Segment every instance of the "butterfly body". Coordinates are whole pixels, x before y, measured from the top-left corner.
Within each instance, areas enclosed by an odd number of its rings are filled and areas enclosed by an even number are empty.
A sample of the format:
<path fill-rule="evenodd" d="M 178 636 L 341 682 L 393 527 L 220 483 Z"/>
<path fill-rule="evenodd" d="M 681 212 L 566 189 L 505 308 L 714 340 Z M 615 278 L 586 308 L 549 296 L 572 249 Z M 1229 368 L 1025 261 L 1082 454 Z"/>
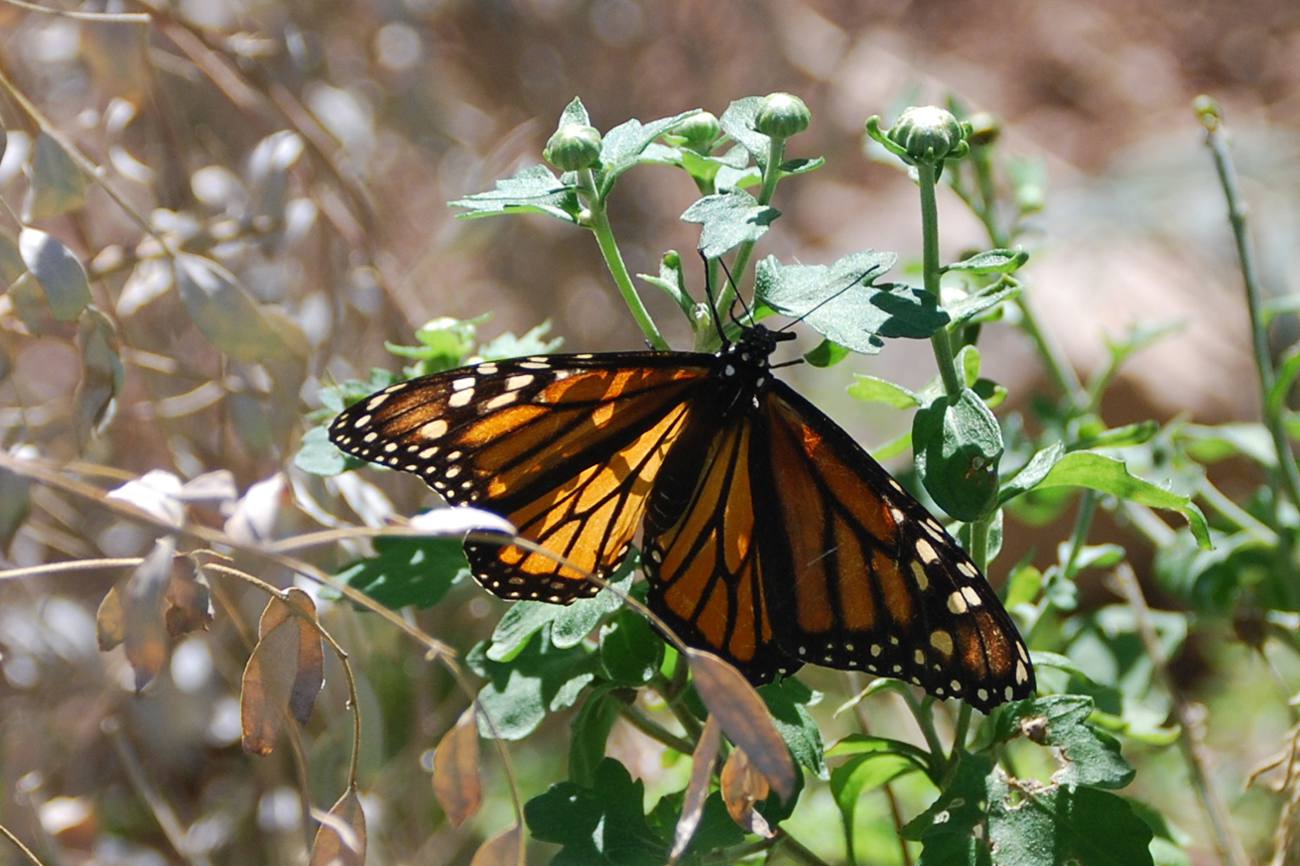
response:
<path fill-rule="evenodd" d="M 773 374 L 769 357 L 791 335 L 754 326 L 716 354 L 665 352 L 557 355 L 488 362 L 397 384 L 358 402 L 333 421 L 330 439 L 349 454 L 419 475 L 453 505 L 472 504 L 502 514 L 529 540 L 558 555 L 562 561 L 507 543 L 466 542 L 467 556 L 476 579 L 497 596 L 566 604 L 599 590 L 586 574 L 609 578 L 638 534 L 651 607 L 686 643 L 722 654 L 757 684 L 794 671 L 806 662 L 909 680 L 939 697 L 960 697 L 983 709 L 1033 693 L 1035 679 L 1023 641 L 980 572 L 942 526 L 841 428 Z"/>

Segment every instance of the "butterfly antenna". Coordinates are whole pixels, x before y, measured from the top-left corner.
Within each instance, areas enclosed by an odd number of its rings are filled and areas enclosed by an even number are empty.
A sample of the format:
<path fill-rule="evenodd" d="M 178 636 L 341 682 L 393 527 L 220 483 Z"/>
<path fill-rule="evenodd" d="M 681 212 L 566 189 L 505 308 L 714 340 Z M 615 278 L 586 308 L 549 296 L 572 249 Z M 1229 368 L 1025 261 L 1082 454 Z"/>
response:
<path fill-rule="evenodd" d="M 712 316 L 719 339 L 724 347 L 730 344 L 720 319 L 717 308 L 717 301 L 714 295 L 710 277 L 709 259 L 702 251 L 698 251 L 704 264 L 705 284 L 705 291 L 709 309 Z"/>
<path fill-rule="evenodd" d="M 856 278 L 820 301 L 808 310 L 777 330 L 777 332 L 783 332 L 801 322 L 821 307 L 834 300 L 844 293 L 868 279 L 872 274 L 865 274 Z"/>
<path fill-rule="evenodd" d="M 749 326 L 753 326 L 755 323 L 753 312 L 743 297 L 725 262 L 719 257 L 718 261 L 722 268 L 733 291 L 734 296 L 740 304 L 745 315 L 749 320 Z M 740 327 L 746 327 L 744 324 L 737 320 L 733 313 L 729 310 L 733 323 Z"/>

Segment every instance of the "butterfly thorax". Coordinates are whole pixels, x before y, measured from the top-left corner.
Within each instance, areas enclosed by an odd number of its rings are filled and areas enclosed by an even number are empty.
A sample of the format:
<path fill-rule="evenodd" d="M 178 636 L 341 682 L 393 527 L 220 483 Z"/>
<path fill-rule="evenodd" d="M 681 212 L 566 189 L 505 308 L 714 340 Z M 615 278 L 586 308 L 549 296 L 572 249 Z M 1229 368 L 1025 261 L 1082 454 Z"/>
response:
<path fill-rule="evenodd" d="M 770 357 L 779 343 L 795 338 L 793 333 L 781 331 L 773 331 L 761 325 L 745 328 L 739 340 L 723 347 L 717 355 L 715 375 L 724 385 L 719 405 L 725 417 L 737 412 L 756 412 L 761 406 L 760 397 L 771 381 L 770 368 Z"/>

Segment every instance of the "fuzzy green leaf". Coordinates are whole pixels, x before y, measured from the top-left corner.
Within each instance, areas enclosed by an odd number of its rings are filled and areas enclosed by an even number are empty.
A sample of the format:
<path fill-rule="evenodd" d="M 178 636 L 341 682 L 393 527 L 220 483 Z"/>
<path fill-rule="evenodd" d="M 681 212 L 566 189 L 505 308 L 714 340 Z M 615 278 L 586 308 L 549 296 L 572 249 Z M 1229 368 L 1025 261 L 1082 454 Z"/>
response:
<path fill-rule="evenodd" d="M 375 555 L 353 562 L 337 574 L 338 580 L 364 593 L 393 611 L 410 605 L 422 609 L 434 606 L 444 598 L 451 586 L 469 575 L 469 568 L 459 539 L 445 538 L 380 538 L 374 540 Z"/>
<path fill-rule="evenodd" d="M 1211 548 L 1208 525 L 1202 512 L 1188 497 L 1182 496 L 1132 475 L 1122 461 L 1105 455 L 1087 451 L 1077 451 L 1064 456 L 1036 486 L 1045 489 L 1064 486 L 1088 488 L 1151 507 L 1179 511 L 1187 521 L 1192 532 L 1201 548 Z"/>
<path fill-rule="evenodd" d="M 603 138 L 600 158 L 603 171 L 603 186 L 607 190 L 614 179 L 639 162 L 643 154 L 656 139 L 699 111 L 695 109 L 672 116 L 643 124 L 634 118 L 610 130 Z"/>
<path fill-rule="evenodd" d="M 854 374 L 855 382 L 847 388 L 847 393 L 854 399 L 871 403 L 881 403 L 900 409 L 909 409 L 918 407 L 922 404 L 919 395 L 904 386 L 876 377 L 864 374 Z"/>
<path fill-rule="evenodd" d="M 551 786 L 548 791 L 525 803 L 525 818 L 533 838 L 563 846 L 563 850 L 550 862 L 596 866 L 662 866 L 668 855 L 668 840 L 649 825 L 643 812 L 644 784 L 633 780 L 627 770 L 613 758 L 606 758 L 597 765 L 590 786 L 584 786 L 568 781 Z"/>
<path fill-rule="evenodd" d="M 1054 443 L 1035 453 L 1025 465 L 1002 486 L 998 499 L 999 504 L 1003 504 L 1037 486 L 1065 454 L 1064 446 L 1060 443 Z"/>
<path fill-rule="evenodd" d="M 294 464 L 298 469 L 311 474 L 330 477 L 360 465 L 361 461 L 350 458 L 329 441 L 328 430 L 325 426 L 317 426 L 307 431 L 302 438 L 294 458 Z"/>
<path fill-rule="evenodd" d="M 594 784 L 596 769 L 605 757 L 606 744 L 613 726 L 620 715 L 618 698 L 610 693 L 616 687 L 611 684 L 602 684 L 594 687 L 573 719 L 570 736 L 569 767 L 569 780 L 577 785 L 588 786 Z"/>
<path fill-rule="evenodd" d="M 497 735 L 506 740 L 522 739 L 534 731 L 548 713 L 566 709 L 575 703 L 583 688 L 595 678 L 595 656 L 581 644 L 561 650 L 550 641 L 548 624 L 543 630 L 542 639 L 530 642 L 507 663 L 494 662 L 486 656 L 482 643 L 465 656 L 466 666 L 488 681 L 478 693 L 479 731 L 485 737 L 493 736 L 486 720 L 491 719 Z"/>
<path fill-rule="evenodd" d="M 694 203 L 680 216 L 683 221 L 702 225 L 698 248 L 707 258 L 716 258 L 744 243 L 757 241 L 780 214 L 775 208 L 759 204 L 754 197 L 742 191 L 737 190 L 728 193 L 705 196 Z"/>
<path fill-rule="evenodd" d="M 1005 301 L 1012 299 L 1020 294 L 1020 288 L 1016 286 L 1004 286 L 968 296 L 943 306 L 944 310 L 955 327 L 963 325 L 977 316 Z"/>
<path fill-rule="evenodd" d="M 1038 744 L 1056 749 L 1060 767 L 1052 776 L 1052 782 L 1070 787 L 1087 786 L 1106 788 L 1120 788 L 1132 781 L 1135 770 L 1121 755 L 1119 741 L 1088 723 L 1094 703 L 1092 698 L 1084 695 L 1053 695 L 1044 698 L 1012 703 L 997 718 L 997 740 L 1007 740 L 1019 733 L 1032 732 L 1031 739 Z"/>
<path fill-rule="evenodd" d="M 978 275 L 991 274 L 1008 274 L 1014 272 L 1024 265 L 1029 256 L 1028 252 L 1003 249 L 993 249 L 976 254 L 961 261 L 945 266 L 944 271 L 959 271 Z"/>
<path fill-rule="evenodd" d="M 819 699 L 820 695 L 812 691 L 798 679 L 786 678 L 780 683 L 768 684 L 758 688 L 758 692 L 766 704 L 778 731 L 798 762 L 823 779 L 828 777 L 820 729 L 807 708 Z"/>
<path fill-rule="evenodd" d="M 763 102 L 762 97 L 743 97 L 732 102 L 719 119 L 719 124 L 726 135 L 746 149 L 761 169 L 767 163 L 771 138 L 755 129 L 755 120 Z"/>
<path fill-rule="evenodd" d="M 532 635 L 547 625 L 551 625 L 551 641 L 559 648 L 568 648 L 580 644 L 603 617 L 619 607 L 621 601 L 619 596 L 606 589 L 592 597 L 580 599 L 567 606 L 558 605 L 537 601 L 521 601 L 514 604 L 499 621 L 493 633 L 486 655 L 491 661 L 504 662 L 513 658 L 525 647 Z M 629 556 L 609 581 L 624 592 L 630 587 L 632 569 L 636 557 Z"/>
<path fill-rule="evenodd" d="M 891 268 L 897 256 L 889 252 L 867 251 L 845 257 L 829 266 L 783 265 L 772 256 L 758 264 L 755 292 L 757 300 L 784 315 L 803 321 L 819 333 L 838 344 L 860 353 L 876 353 L 883 345 L 883 338 L 927 338 L 947 322 L 947 316 L 937 307 L 929 294 L 915 287 L 871 284 L 872 280 Z"/>
<path fill-rule="evenodd" d="M 1154 834 L 1126 800 L 1108 792 L 1086 787 L 1074 788 L 1060 787 L 1038 791 L 1018 791 L 1013 795 L 1005 781 L 999 780 L 990 786 L 991 809 L 989 839 L 998 855 L 997 866 L 1152 866 L 1149 847 Z"/>
<path fill-rule="evenodd" d="M 823 339 L 816 347 L 804 354 L 803 358 L 812 366 L 822 368 L 833 366 L 846 358 L 850 354 L 851 350 L 828 339 Z"/>
<path fill-rule="evenodd" d="M 649 680 L 659 668 L 663 660 L 665 644 L 643 616 L 629 609 L 625 609 L 618 612 L 610 623 L 602 629 L 599 642 L 601 661 L 605 671 L 614 682 L 635 686 L 640 686 Z"/>
<path fill-rule="evenodd" d="M 984 517 L 996 503 L 998 488 L 997 469 L 1003 448 L 1000 430 L 991 412 L 973 391 L 967 388 L 954 398 L 940 398 L 914 414 L 912 433 L 918 476 L 936 503 L 954 518 L 968 522 Z"/>
<path fill-rule="evenodd" d="M 494 190 L 478 193 L 450 202 L 449 206 L 463 209 L 467 212 L 457 215 L 463 219 L 473 219 L 512 213 L 542 213 L 576 225 L 581 207 L 575 189 L 566 185 L 545 166 L 539 164 L 524 168 L 512 177 L 498 180 Z"/>

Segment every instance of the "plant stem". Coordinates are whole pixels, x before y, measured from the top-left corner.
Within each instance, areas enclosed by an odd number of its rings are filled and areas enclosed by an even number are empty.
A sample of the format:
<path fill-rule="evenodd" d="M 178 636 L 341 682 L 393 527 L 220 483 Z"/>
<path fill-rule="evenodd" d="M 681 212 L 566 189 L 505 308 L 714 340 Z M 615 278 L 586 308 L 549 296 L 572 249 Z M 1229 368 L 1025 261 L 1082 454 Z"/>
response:
<path fill-rule="evenodd" d="M 1126 562 L 1115 570 L 1116 584 L 1134 613 L 1140 637 L 1158 675 L 1173 699 L 1174 713 L 1182 730 L 1179 740 L 1193 783 L 1210 824 L 1221 861 L 1228 866 L 1248 866 L 1249 862 L 1241 842 L 1234 833 L 1227 808 L 1211 777 L 1199 734 L 1199 719 L 1169 670 L 1166 657 L 1150 618 L 1150 610 L 1134 572 Z"/>
<path fill-rule="evenodd" d="M 936 179 L 936 168 L 933 164 L 919 163 L 916 167 L 920 190 L 923 244 L 923 276 L 925 289 L 938 304 L 940 297 L 940 266 L 939 262 L 937 205 L 935 193 Z M 946 393 L 950 398 L 958 396 L 963 388 L 961 377 L 957 369 L 947 328 L 943 328 L 932 334 L 931 341 Z"/>
<path fill-rule="evenodd" d="M 1083 546 L 1085 545 L 1097 504 L 1096 492 L 1090 489 L 1086 489 L 1081 497 L 1079 509 L 1074 527 L 1069 542 L 1068 554 L 1064 564 L 1062 576 L 1067 579 L 1072 577 L 1074 565 Z"/>
<path fill-rule="evenodd" d="M 1221 120 L 1216 112 L 1212 117 L 1202 113 L 1202 121 L 1206 128 L 1206 145 L 1210 149 L 1226 202 L 1243 279 L 1250 322 L 1255 364 L 1257 368 L 1264 420 L 1276 448 L 1282 488 L 1295 506 L 1300 507 L 1300 472 L 1285 432 L 1281 413 L 1269 410 L 1269 396 L 1275 381 L 1275 373 L 1268 344 L 1267 328 L 1262 315 L 1262 294 L 1247 225 L 1246 210 L 1241 200 L 1236 170 L 1223 134 Z"/>
<path fill-rule="evenodd" d="M 772 199 L 777 185 L 781 177 L 780 166 L 784 158 L 785 140 L 773 137 L 769 141 L 769 151 L 763 174 L 763 183 L 757 200 L 760 205 L 768 205 Z M 755 245 L 755 241 L 745 241 L 739 247 L 731 269 L 732 279 L 736 281 L 742 281 Z M 734 301 L 738 289 L 736 285 L 729 282 L 718 294 L 718 311 L 720 316 L 724 315 Z"/>
<path fill-rule="evenodd" d="M 591 216 L 589 226 L 594 234 L 608 269 L 626 305 L 651 346 L 657 350 L 668 350 L 669 346 L 658 329 L 637 293 L 630 274 L 621 255 L 609 221 L 605 204 L 597 189 L 590 169 L 584 169 L 578 172 L 579 183 Z"/>
<path fill-rule="evenodd" d="M 640 731 L 650 738 L 683 754 L 689 755 L 695 750 L 691 743 L 668 730 L 657 722 L 643 714 L 632 705 L 622 701 L 615 702 L 621 716 Z"/>

